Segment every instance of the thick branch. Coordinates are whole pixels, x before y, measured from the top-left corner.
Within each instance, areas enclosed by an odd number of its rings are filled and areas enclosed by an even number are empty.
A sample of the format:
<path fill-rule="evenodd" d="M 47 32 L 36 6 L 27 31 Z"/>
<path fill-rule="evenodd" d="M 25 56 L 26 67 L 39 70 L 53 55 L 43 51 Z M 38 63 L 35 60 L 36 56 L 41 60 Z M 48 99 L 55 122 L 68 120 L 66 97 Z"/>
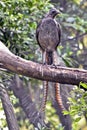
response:
<path fill-rule="evenodd" d="M 87 71 L 85 70 L 75 69 L 74 68 L 60 67 L 56 68 L 58 69 L 52 68 L 49 66 L 44 65 L 37 63 L 35 63 L 31 61 L 26 60 L 15 55 L 10 52 L 3 44 L 3 43 L 0 42 L 0 63 L 3 64 L 4 68 L 5 68 L 18 74 L 20 74 L 34 78 L 42 80 L 45 80 L 55 82 L 70 84 L 79 84 L 80 81 L 87 82 Z"/>
<path fill-rule="evenodd" d="M 11 103 L 8 95 L 2 84 L 0 84 L 0 93 L 1 99 L 3 106 L 4 111 L 6 116 L 6 120 L 8 125 L 9 130 L 19 130 L 18 123 L 17 125 L 17 120 L 14 113 L 12 104 Z"/>

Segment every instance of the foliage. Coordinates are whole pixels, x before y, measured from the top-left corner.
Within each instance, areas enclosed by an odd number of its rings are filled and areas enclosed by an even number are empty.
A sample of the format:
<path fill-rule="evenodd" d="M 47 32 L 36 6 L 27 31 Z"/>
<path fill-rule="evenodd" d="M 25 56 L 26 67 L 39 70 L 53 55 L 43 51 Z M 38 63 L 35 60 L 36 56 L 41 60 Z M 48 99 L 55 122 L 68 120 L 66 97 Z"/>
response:
<path fill-rule="evenodd" d="M 87 91 L 84 90 L 85 87 L 87 90 L 87 84 L 86 83 L 82 83 L 82 81 L 79 86 L 80 87 L 75 87 L 71 93 L 71 97 L 69 99 L 70 106 L 70 110 L 69 111 L 65 111 L 64 114 L 70 114 L 72 118 L 73 122 L 73 128 L 74 130 L 78 130 L 82 128 L 82 127 L 86 127 L 87 126 L 86 122 L 87 114 Z"/>
<path fill-rule="evenodd" d="M 87 12 L 86 7 L 87 9 L 87 4 L 86 0 L 81 0 L 83 1 L 79 0 L 70 0 L 65 3 L 64 2 L 64 0 L 63 1 L 63 3 L 61 0 L 60 3 L 63 14 L 60 19 L 59 21 L 60 21 L 62 28 L 62 39 L 61 43 L 63 47 L 61 53 L 62 51 L 62 56 L 64 60 L 65 62 L 66 60 L 66 65 L 71 66 L 77 67 L 84 66 L 82 67 L 87 68 L 86 66 L 87 62 L 87 58 L 83 56 L 86 54 L 87 50 Z M 84 40 L 85 38 L 85 42 Z M 83 34 L 85 35 L 82 35 Z"/>
<path fill-rule="evenodd" d="M 37 60 L 37 55 L 35 54 L 35 50 L 36 52 L 38 46 L 35 43 L 35 31 L 37 24 L 38 19 L 41 17 L 44 11 L 48 11 L 48 7 L 52 6 L 49 4 L 47 0 L 42 1 L 38 0 L 39 1 L 33 0 L 32 1 L 26 0 L 17 0 L 19 1 L 13 0 L 2 0 L 0 3 L 0 34 L 0 38 L 8 47 L 12 52 L 16 54 L 26 58 L 27 59 Z M 40 11 L 41 10 L 43 11 Z"/>
<path fill-rule="evenodd" d="M 53 7 L 52 3 L 48 0 L 1 0 L 0 3 L 0 40 L 5 43 L 8 48 L 15 54 L 20 56 L 26 59 L 41 62 L 41 54 L 36 43 L 35 35 L 35 31 L 37 24 L 44 14 L 45 13 L 49 10 L 49 8 Z M 61 9 L 62 10 L 62 14 L 59 18 L 55 18 L 59 21 L 62 27 L 62 38 L 60 47 L 58 49 L 59 53 L 62 57 L 68 67 L 69 66 L 82 67 L 87 68 L 87 57 L 84 55 L 87 55 L 87 35 L 82 35 L 85 37 L 80 37 L 78 36 L 87 33 L 87 1 L 85 0 L 59 0 L 55 0 L 57 4 L 53 3 L 56 7 Z M 73 97 L 69 98 L 69 103 L 70 101 L 71 105 L 69 113 L 72 117 L 74 122 L 73 124 L 74 124 L 73 128 L 76 130 L 79 128 L 75 129 L 78 121 L 83 117 L 84 113 L 86 110 L 86 102 L 87 92 L 79 88 L 75 88 L 72 93 L 72 96 Z M 25 116 L 23 112 L 19 108 L 17 99 L 14 97 L 12 92 L 8 92 L 11 94 L 9 94 L 15 108 L 16 113 L 19 119 L 19 123 L 21 130 L 24 129 L 22 130 L 32 129 L 32 125 L 30 125 L 28 121 L 24 118 Z M 47 117 L 46 121 L 51 123 L 52 129 L 53 130 L 58 130 L 62 129 L 62 128 L 59 122 L 54 109 L 52 108 L 50 103 L 48 101 L 47 106 Z M 28 84 L 29 80 L 32 85 L 32 96 L 35 97 L 35 92 L 36 94 L 37 87 L 42 90 L 41 83 L 36 80 L 24 77 L 25 76 L 20 76 L 24 82 L 24 84 Z M 9 72 L 0 72 L 0 82 L 1 82 L 7 87 L 5 88 L 9 88 L 9 83 L 14 75 L 13 73 Z M 3 123 L 2 122 L 3 127 L 0 123 L 0 127 L 6 128 L 6 123 L 2 120 L 4 119 L 0 119 Z M 0 115 L 3 114 L 3 109 L 0 103 Z M 86 88 L 86 84 L 81 83 L 80 85 L 81 85 L 85 88 Z"/>
<path fill-rule="evenodd" d="M 38 51 L 38 44 L 37 46 L 35 39 L 35 31 L 37 24 L 38 21 L 42 16 L 44 12 L 44 11 L 48 11 L 48 7 L 49 8 L 53 5 L 51 5 L 48 0 L 42 0 L 44 1 L 38 0 L 31 0 L 33 1 L 27 0 L 1 0 L 0 3 L 0 40 L 5 43 L 8 48 L 15 54 L 20 56 L 26 59 L 30 59 L 36 61 L 40 58 L 39 54 L 37 53 Z M 28 121 L 23 118 L 25 117 L 23 113 L 20 109 L 19 110 L 17 99 L 14 100 L 12 97 L 13 97 L 13 94 L 10 94 L 10 98 L 13 99 L 12 102 L 15 108 L 15 111 L 19 120 L 19 124 L 21 129 L 32 129 L 32 126 L 30 126 Z M 6 88 L 9 88 L 9 84 L 12 79 L 12 78 L 14 75 L 12 73 L 8 72 L 0 72 L 0 77 Z M 25 82 L 29 82 L 29 78 L 23 77 L 21 76 L 22 80 L 23 78 Z M 36 80 L 32 80 L 32 86 L 37 86 L 34 84 L 38 84 Z M 6 124 L 6 122 L 4 126 L 0 119 L 2 126 L 0 124 L 0 128 L 4 127 L 5 129 Z M 0 109 L 0 113 L 1 113 L 3 108 L 1 106 Z M 15 104 L 14 102 L 15 100 Z M 24 125 L 25 123 L 25 127 Z"/>

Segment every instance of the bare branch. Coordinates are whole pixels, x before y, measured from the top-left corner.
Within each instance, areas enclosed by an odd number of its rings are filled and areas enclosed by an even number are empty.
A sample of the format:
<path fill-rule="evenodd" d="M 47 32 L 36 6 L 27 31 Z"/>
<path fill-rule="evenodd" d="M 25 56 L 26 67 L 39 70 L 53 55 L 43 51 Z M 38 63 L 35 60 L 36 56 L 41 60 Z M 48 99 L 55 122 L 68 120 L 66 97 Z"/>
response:
<path fill-rule="evenodd" d="M 7 69 L 14 72 L 18 74 L 20 74 L 34 78 L 38 79 L 43 80 L 49 81 L 62 83 L 65 84 L 65 83 L 68 84 L 77 84 L 77 85 L 81 82 L 79 81 L 87 82 L 87 71 L 85 70 L 77 69 L 73 68 L 61 67 L 60 66 L 56 69 L 49 66 L 44 65 L 30 61 L 24 59 L 11 53 L 3 44 L 3 43 L 0 42 L 0 63 L 2 63 L 5 69 Z"/>
<path fill-rule="evenodd" d="M 87 35 L 87 32 L 84 33 L 79 35 L 72 38 L 68 38 L 68 39 L 61 41 L 63 42 L 75 40 L 78 38 L 80 38 L 86 35 Z"/>
<path fill-rule="evenodd" d="M 0 84 L 0 94 L 3 106 L 4 111 L 6 116 L 6 120 L 8 125 L 9 130 L 19 130 L 19 129 L 16 118 L 14 113 L 12 104 L 11 103 L 8 95 L 2 84 Z"/>

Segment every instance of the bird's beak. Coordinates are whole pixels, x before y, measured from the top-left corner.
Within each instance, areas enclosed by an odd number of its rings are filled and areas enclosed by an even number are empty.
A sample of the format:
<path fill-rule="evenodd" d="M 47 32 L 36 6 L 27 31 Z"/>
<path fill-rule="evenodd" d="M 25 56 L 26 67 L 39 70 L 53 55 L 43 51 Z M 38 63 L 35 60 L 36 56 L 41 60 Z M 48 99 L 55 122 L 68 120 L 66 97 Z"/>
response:
<path fill-rule="evenodd" d="M 60 14 L 58 15 L 62 14 L 58 9 L 57 11 L 57 15 Z"/>

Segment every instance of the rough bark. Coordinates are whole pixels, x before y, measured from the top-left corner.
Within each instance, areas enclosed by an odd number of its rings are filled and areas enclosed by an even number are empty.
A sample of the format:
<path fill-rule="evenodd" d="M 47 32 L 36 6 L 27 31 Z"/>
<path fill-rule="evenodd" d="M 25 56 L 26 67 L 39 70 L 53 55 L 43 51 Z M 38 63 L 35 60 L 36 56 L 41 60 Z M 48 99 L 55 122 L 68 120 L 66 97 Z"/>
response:
<path fill-rule="evenodd" d="M 14 72 L 18 74 L 20 74 L 34 78 L 38 79 L 43 80 L 54 82 L 58 82 L 64 84 L 69 84 L 78 85 L 81 81 L 86 82 L 87 82 L 87 71 L 85 70 L 83 70 L 75 68 L 60 67 L 60 66 L 52 68 L 52 67 L 45 65 L 44 65 L 30 61 L 24 59 L 20 57 L 15 55 L 8 50 L 4 45 L 4 44 L 0 42 L 0 63 L 2 67 L 3 65 L 3 68 L 7 69 Z"/>
<path fill-rule="evenodd" d="M 8 126 L 9 130 L 19 130 L 18 123 L 17 125 L 17 120 L 14 113 L 12 104 L 11 103 L 8 95 L 6 90 L 4 89 L 3 85 L 0 84 L 0 94 L 3 107 L 6 117 L 6 119 Z"/>

